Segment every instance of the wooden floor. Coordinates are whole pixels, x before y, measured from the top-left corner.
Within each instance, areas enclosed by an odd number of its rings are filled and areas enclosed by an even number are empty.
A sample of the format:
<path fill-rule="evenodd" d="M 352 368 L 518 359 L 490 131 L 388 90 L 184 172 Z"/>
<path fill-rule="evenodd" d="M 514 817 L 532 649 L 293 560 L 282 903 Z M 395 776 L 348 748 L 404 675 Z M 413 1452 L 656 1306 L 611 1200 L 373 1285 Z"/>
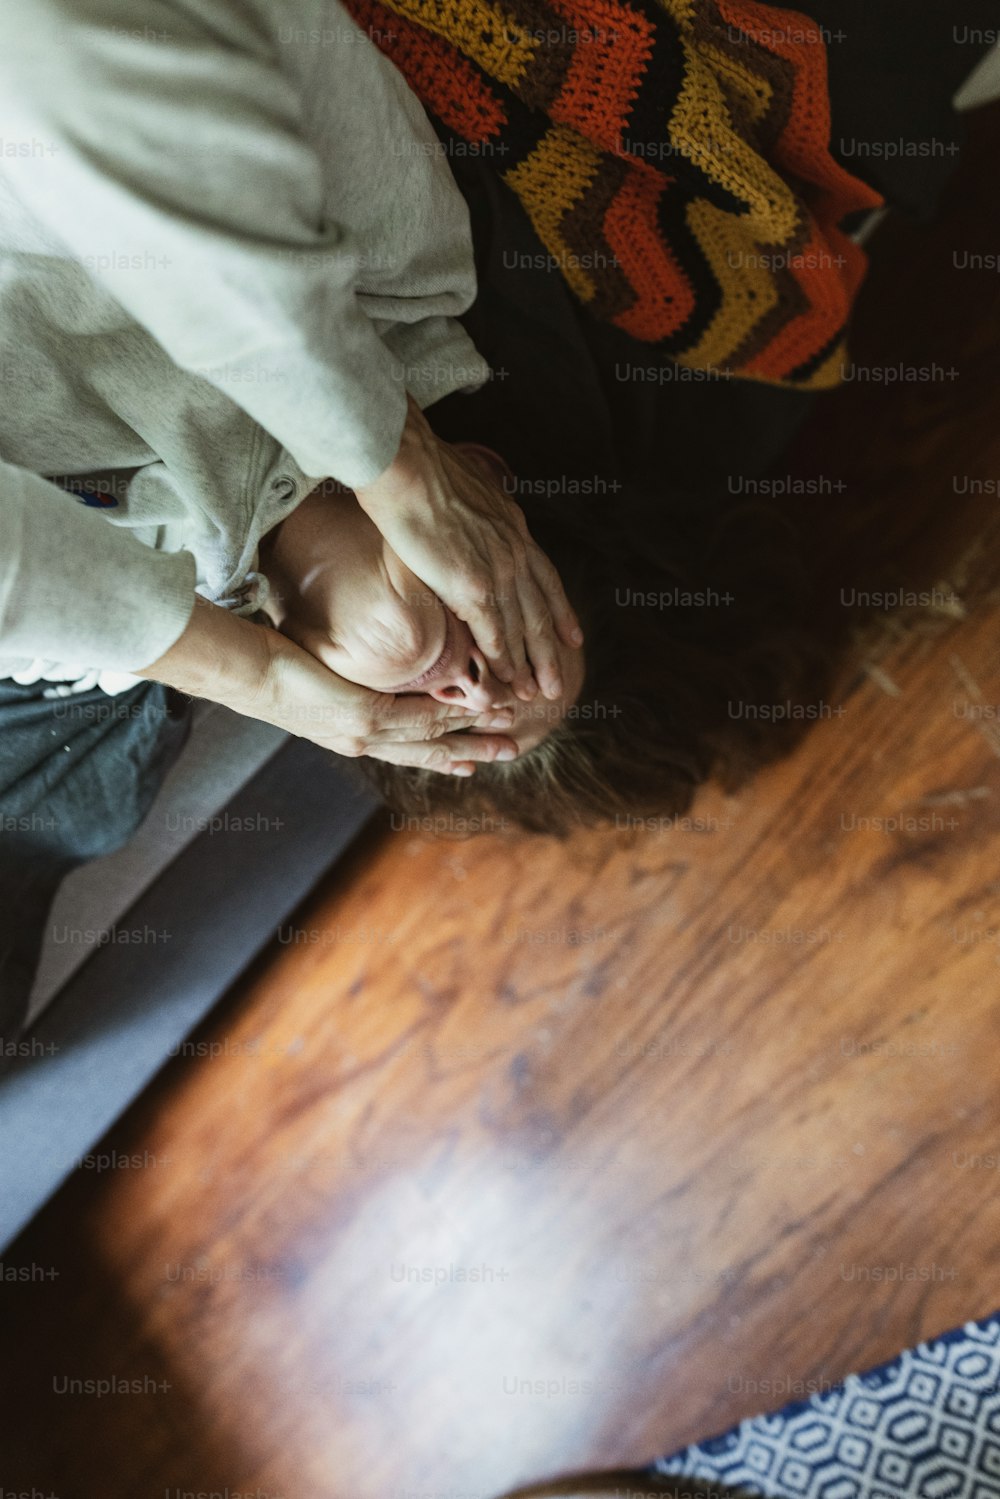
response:
<path fill-rule="evenodd" d="M 994 169 L 1000 129 L 996 112 L 977 120 L 977 147 L 939 224 L 881 231 L 856 349 L 859 362 L 955 365 L 960 376 L 921 384 L 853 384 L 828 401 L 798 450 L 798 471 L 842 476 L 845 490 L 805 502 L 842 587 L 869 575 L 924 578 L 932 603 L 867 634 L 844 669 L 831 709 L 794 756 L 737 797 L 703 796 L 700 829 L 587 835 L 564 847 L 544 840 L 444 842 L 404 830 L 367 839 L 196 1038 L 204 1054 L 177 1058 L 103 1145 L 124 1158 L 114 1170 L 81 1169 L 4 1260 L 0 1491 L 29 1488 L 68 1499 L 174 1499 L 192 1491 L 323 1499 L 479 1499 L 561 1468 L 640 1461 L 817 1387 L 1000 1304 L 1000 274 L 959 269 L 953 251 L 1000 251 Z M 72 1393 L 72 1379 L 136 1381 L 125 1393 Z M 957 494 L 966 479 L 990 481 L 982 495 Z"/>

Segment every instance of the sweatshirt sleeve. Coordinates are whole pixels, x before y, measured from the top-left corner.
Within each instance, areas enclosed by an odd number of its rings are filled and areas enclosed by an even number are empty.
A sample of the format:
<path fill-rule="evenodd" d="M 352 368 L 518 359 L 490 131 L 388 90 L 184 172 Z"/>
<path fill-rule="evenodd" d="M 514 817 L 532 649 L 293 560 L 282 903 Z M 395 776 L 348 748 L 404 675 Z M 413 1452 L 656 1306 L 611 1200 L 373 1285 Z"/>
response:
<path fill-rule="evenodd" d="M 25 149 L 5 153 L 4 172 L 26 206 L 179 364 L 217 384 L 290 452 L 305 474 L 329 475 L 356 487 L 382 473 L 397 452 L 405 416 L 407 386 L 355 290 L 364 255 L 325 203 L 322 166 L 303 126 L 303 103 L 292 74 L 280 63 L 280 19 L 322 13 L 344 30 L 334 69 L 371 69 L 370 97 L 375 120 L 394 119 L 396 76 L 334 0 L 297 3 L 220 0 L 134 0 L 124 11 L 118 0 L 32 0 L 31 6 L 0 5 L 0 95 L 4 100 L 5 136 Z M 452 296 L 439 273 L 427 311 L 460 313 L 473 297 L 475 281 L 466 208 L 444 161 L 438 165 L 445 212 L 435 228 L 457 268 Z M 358 187 L 370 200 L 392 192 L 384 170 L 391 144 L 382 140 L 372 156 L 384 166 Z M 343 131 L 366 130 L 366 118 L 343 119 Z M 455 323 L 461 349 L 472 348 Z"/>
<path fill-rule="evenodd" d="M 162 655 L 184 631 L 195 602 L 195 560 L 189 552 L 165 553 L 155 551 L 32 472 L 0 461 L 0 659 L 41 658 L 125 671 L 141 670 Z"/>

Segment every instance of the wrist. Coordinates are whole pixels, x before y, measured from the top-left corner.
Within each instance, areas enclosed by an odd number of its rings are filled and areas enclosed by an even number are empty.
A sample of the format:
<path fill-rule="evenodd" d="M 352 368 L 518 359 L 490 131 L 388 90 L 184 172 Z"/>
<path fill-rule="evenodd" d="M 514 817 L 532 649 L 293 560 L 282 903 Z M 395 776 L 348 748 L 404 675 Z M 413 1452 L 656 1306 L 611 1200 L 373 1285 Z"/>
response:
<path fill-rule="evenodd" d="M 189 695 L 220 700 L 233 694 L 254 695 L 261 691 L 283 639 L 274 631 L 246 620 L 198 596 L 187 626 L 178 639 L 160 658 L 134 674 L 163 683 Z"/>
<path fill-rule="evenodd" d="M 424 415 L 412 396 L 408 396 L 408 411 L 396 454 L 385 470 L 367 485 L 356 486 L 354 492 L 363 509 L 369 514 L 387 504 L 397 505 L 408 494 L 421 489 L 429 458 L 437 441 Z"/>

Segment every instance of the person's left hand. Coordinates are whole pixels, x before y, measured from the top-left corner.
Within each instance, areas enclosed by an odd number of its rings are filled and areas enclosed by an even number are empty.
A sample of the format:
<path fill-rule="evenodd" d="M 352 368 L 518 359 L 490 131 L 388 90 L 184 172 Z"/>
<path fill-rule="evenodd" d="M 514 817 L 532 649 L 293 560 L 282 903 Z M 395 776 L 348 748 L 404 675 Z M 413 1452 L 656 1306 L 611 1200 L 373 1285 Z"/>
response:
<path fill-rule="evenodd" d="M 473 460 L 435 436 L 413 398 L 397 458 L 376 481 L 355 491 L 360 504 L 406 566 L 466 624 L 496 677 L 510 684 L 521 700 L 530 701 L 537 691 L 535 679 L 546 697 L 555 700 L 563 693 L 556 636 L 569 646 L 581 646 L 583 637 L 555 567 L 531 538 L 521 509 Z"/>

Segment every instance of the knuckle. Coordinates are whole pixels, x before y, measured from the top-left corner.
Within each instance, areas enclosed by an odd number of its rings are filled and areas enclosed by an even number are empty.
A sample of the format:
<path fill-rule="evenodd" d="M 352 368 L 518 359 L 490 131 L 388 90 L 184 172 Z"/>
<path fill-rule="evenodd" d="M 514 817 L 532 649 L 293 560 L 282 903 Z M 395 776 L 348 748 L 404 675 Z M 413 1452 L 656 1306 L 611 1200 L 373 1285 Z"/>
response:
<path fill-rule="evenodd" d="M 544 606 L 532 611 L 531 624 L 532 632 L 546 640 L 554 639 L 554 621 L 552 613 Z"/>
<path fill-rule="evenodd" d="M 467 596 L 470 606 L 479 611 L 489 612 L 494 606 L 494 598 L 490 579 L 479 577 L 471 584 L 467 591 Z"/>
<path fill-rule="evenodd" d="M 538 572 L 545 587 L 550 592 L 563 596 L 563 585 L 559 574 L 554 564 L 544 553 L 538 552 L 539 560 L 537 564 Z"/>
<path fill-rule="evenodd" d="M 556 567 L 544 553 L 539 552 L 535 561 L 535 572 L 540 584 L 546 592 L 562 600 L 564 596 L 562 581 Z"/>
<path fill-rule="evenodd" d="M 346 746 L 343 752 L 353 758 L 365 753 L 371 742 L 372 736 L 361 730 L 351 730 L 341 737 Z"/>
<path fill-rule="evenodd" d="M 537 571 L 542 573 L 547 577 L 559 580 L 558 570 L 552 560 L 547 553 L 533 538 L 529 538 L 528 542 L 533 566 Z"/>

